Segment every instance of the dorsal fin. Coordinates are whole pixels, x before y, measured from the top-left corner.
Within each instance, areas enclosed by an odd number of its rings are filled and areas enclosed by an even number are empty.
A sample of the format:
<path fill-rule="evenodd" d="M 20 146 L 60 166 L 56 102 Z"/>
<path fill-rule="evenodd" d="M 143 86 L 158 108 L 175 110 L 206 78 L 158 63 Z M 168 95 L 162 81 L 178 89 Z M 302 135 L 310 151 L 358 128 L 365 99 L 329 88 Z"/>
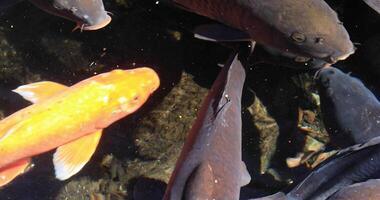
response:
<path fill-rule="evenodd" d="M 14 90 L 13 91 L 17 93 L 23 97 L 25 99 L 33 103 L 36 103 L 51 97 L 60 92 L 64 91 L 68 87 L 64 85 L 57 83 L 49 81 L 41 81 L 43 82 L 38 82 L 20 86 Z"/>
<path fill-rule="evenodd" d="M 63 91 L 68 87 L 58 83 L 47 81 L 43 81 L 20 86 L 12 91 L 17 93 L 20 95 L 25 99 L 32 102 L 33 103 L 39 102 L 48 98 L 55 95 L 56 94 Z M 9 117 L 4 119 L 0 121 L 0 139 L 14 126 L 21 120 L 25 117 L 28 117 L 25 115 L 17 115 L 10 118 Z"/>

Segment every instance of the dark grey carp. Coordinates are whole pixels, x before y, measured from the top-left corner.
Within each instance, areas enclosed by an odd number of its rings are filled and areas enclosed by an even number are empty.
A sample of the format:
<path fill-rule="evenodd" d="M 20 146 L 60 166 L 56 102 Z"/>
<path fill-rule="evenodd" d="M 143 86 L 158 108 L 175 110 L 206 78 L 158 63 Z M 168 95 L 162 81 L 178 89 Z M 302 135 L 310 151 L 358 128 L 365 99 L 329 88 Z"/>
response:
<path fill-rule="evenodd" d="M 82 30 L 96 30 L 104 27 L 111 22 L 111 18 L 105 10 L 102 0 L 53 0 L 49 1 L 45 0 L 30 0 L 33 4 L 49 13 L 68 19 L 77 23 L 77 28 L 80 28 Z"/>
<path fill-rule="evenodd" d="M 54 15 L 68 19 L 77 23 L 76 29 L 87 30 L 96 30 L 104 27 L 111 22 L 111 18 L 105 10 L 102 0 L 28 0 L 36 6 L 49 13 Z M 15 1 L 7 0 L 1 0 L 0 5 L 0 9 L 8 7 L 22 0 L 13 0 Z"/>
<path fill-rule="evenodd" d="M 312 171 L 302 182 L 297 185 L 288 193 L 279 192 L 272 195 L 259 198 L 251 198 L 248 200 L 357 200 L 368 199 L 359 197 L 376 197 L 380 195 L 380 181 L 376 180 L 374 181 L 369 179 L 380 179 L 380 137 L 372 138 L 369 142 L 362 144 L 354 145 L 338 152 L 337 154 L 325 161 Z M 373 198 L 374 200 L 378 198 Z"/>
<path fill-rule="evenodd" d="M 323 1 L 319 0 L 283 0 L 279 1 L 275 0 L 201 0 L 173 0 L 175 3 L 189 11 L 205 16 L 220 22 L 240 31 L 246 34 L 237 34 L 235 29 L 230 36 L 228 31 L 221 32 L 221 29 L 213 26 L 208 29 L 205 27 L 195 31 L 202 37 L 218 40 L 227 40 L 232 41 L 241 40 L 253 40 L 265 46 L 273 52 L 293 58 L 300 62 L 305 62 L 313 58 L 321 60 L 331 64 L 344 59 L 354 52 L 354 48 L 347 32 L 338 18 L 336 13 Z"/>
<path fill-rule="evenodd" d="M 380 179 L 380 138 L 377 137 L 364 144 L 356 145 L 352 146 L 340 151 L 338 154 L 327 160 L 317 168 L 290 192 L 287 194 L 288 200 L 326 200 L 338 191 L 354 184 L 366 181 L 369 179 Z"/>
<path fill-rule="evenodd" d="M 240 192 L 240 187 L 249 183 L 250 177 L 242 160 L 242 148 L 241 144 L 242 140 L 241 131 L 242 127 L 241 116 L 241 97 L 245 76 L 245 72 L 237 54 L 234 54 L 222 69 L 214 83 L 199 112 L 198 116 L 189 133 L 174 171 L 169 182 L 163 200 L 195 200 L 199 199 L 238 200 Z"/>
<path fill-rule="evenodd" d="M 346 146 L 360 143 L 364 143 L 375 137 L 380 136 L 380 103 L 374 95 L 360 80 L 342 72 L 338 69 L 330 67 L 319 70 L 317 74 L 317 84 L 320 95 L 321 102 L 321 106 L 324 122 L 333 140 L 333 142 L 339 145 Z"/>

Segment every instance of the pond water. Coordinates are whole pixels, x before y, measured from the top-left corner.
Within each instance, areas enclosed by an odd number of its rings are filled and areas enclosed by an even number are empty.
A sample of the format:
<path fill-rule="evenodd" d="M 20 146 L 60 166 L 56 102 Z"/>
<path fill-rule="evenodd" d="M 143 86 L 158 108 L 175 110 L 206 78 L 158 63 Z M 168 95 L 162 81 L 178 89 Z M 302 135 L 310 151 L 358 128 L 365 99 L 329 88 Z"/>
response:
<path fill-rule="evenodd" d="M 104 2 L 106 9 L 112 13 L 112 22 L 104 28 L 96 31 L 70 31 L 76 26 L 73 22 L 48 14 L 25 1 L 0 11 L 0 119 L 5 117 L 29 105 L 29 103 L 11 91 L 20 85 L 45 80 L 55 81 L 69 86 L 91 76 L 114 69 L 127 69 L 145 66 L 153 68 L 159 75 L 161 82 L 160 87 L 142 108 L 135 113 L 113 124 L 105 130 L 98 147 L 90 162 L 76 175 L 65 181 L 55 180 L 52 159 L 53 151 L 33 157 L 34 167 L 8 185 L 0 189 L 0 199 L 19 200 L 40 200 L 55 199 L 60 200 L 103 199 L 132 199 L 134 185 L 143 178 L 158 180 L 164 182 L 168 181 L 187 134 L 195 118 L 202 101 L 216 77 L 220 69 L 219 65 L 228 59 L 231 49 L 224 45 L 195 39 L 190 32 L 195 26 L 212 21 L 164 4 L 146 0 L 140 1 L 111 0 Z M 291 69 L 276 65 L 262 64 L 253 64 L 247 67 L 247 77 L 243 95 L 243 158 L 252 177 L 252 181 L 244 190 L 262 195 L 285 188 L 300 181 L 311 168 L 317 157 L 313 153 L 321 150 L 329 140 L 321 120 L 317 94 L 313 81 L 313 76 L 306 71 Z M 338 12 L 354 43 L 360 43 L 361 50 L 349 59 L 336 65 L 348 71 L 352 71 L 364 81 L 377 93 L 379 69 L 377 65 L 379 48 L 379 33 L 376 29 L 380 22 L 379 17 L 362 2 L 329 0 L 328 2 Z M 289 168 L 286 162 L 294 164 L 289 158 L 298 156 L 303 163 L 294 163 L 299 167 Z"/>

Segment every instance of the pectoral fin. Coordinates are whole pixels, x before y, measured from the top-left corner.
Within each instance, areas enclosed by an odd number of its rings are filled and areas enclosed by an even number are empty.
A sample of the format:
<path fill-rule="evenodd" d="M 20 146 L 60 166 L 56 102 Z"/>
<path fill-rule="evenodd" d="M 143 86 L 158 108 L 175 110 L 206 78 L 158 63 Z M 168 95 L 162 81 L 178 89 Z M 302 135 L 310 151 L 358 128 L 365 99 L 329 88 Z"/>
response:
<path fill-rule="evenodd" d="M 93 133 L 89 134 L 69 143 L 59 147 L 54 154 L 53 160 L 55 171 L 56 178 L 61 180 L 65 180 L 69 178 L 81 170 L 86 163 L 88 162 L 95 151 L 100 139 L 102 133 L 102 129 Z"/>
<path fill-rule="evenodd" d="M 21 160 L 20 160 L 5 167 L 1 168 L 0 169 L 0 187 L 1 187 L 12 181 L 14 178 L 21 174 L 25 172 L 30 163 L 30 158 L 26 158 Z"/>
<path fill-rule="evenodd" d="M 43 82 L 38 82 L 20 86 L 14 90 L 12 90 L 20 95 L 25 99 L 32 102 L 32 103 L 36 103 L 40 101 L 44 100 L 60 92 L 64 91 L 68 87 L 64 85 L 58 83 L 47 81 L 41 81 Z"/>
<path fill-rule="evenodd" d="M 246 33 L 237 29 L 232 28 L 224 25 L 218 24 L 210 24 L 206 25 L 202 25 L 195 28 L 193 32 L 194 32 L 194 37 L 200 39 L 209 41 L 220 42 L 235 42 L 248 41 L 252 41 L 252 38 Z"/>

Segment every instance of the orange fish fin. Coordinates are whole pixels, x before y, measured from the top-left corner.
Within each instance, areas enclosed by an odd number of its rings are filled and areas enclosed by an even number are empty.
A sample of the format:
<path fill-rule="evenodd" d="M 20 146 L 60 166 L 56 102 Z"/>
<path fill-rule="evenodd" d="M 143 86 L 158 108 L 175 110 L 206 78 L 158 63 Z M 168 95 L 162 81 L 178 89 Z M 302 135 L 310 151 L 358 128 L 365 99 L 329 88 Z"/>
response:
<path fill-rule="evenodd" d="M 68 87 L 64 85 L 57 83 L 49 81 L 40 81 L 42 82 L 38 82 L 20 86 L 14 90 L 13 91 L 17 93 L 23 97 L 25 99 L 34 103 L 44 100 L 60 92 L 64 91 Z"/>
<path fill-rule="evenodd" d="M 86 163 L 88 162 L 95 151 L 100 139 L 102 133 L 102 129 L 95 132 L 84 136 L 78 139 L 57 148 L 57 151 L 54 153 L 53 160 L 55 171 L 56 178 L 60 180 L 65 180 L 69 178 L 81 170 Z"/>
<path fill-rule="evenodd" d="M 31 158 L 26 158 L 17 161 L 5 167 L 1 168 L 0 169 L 0 187 L 1 187 L 12 181 L 14 178 L 21 174 L 25 172 L 30 163 Z"/>

